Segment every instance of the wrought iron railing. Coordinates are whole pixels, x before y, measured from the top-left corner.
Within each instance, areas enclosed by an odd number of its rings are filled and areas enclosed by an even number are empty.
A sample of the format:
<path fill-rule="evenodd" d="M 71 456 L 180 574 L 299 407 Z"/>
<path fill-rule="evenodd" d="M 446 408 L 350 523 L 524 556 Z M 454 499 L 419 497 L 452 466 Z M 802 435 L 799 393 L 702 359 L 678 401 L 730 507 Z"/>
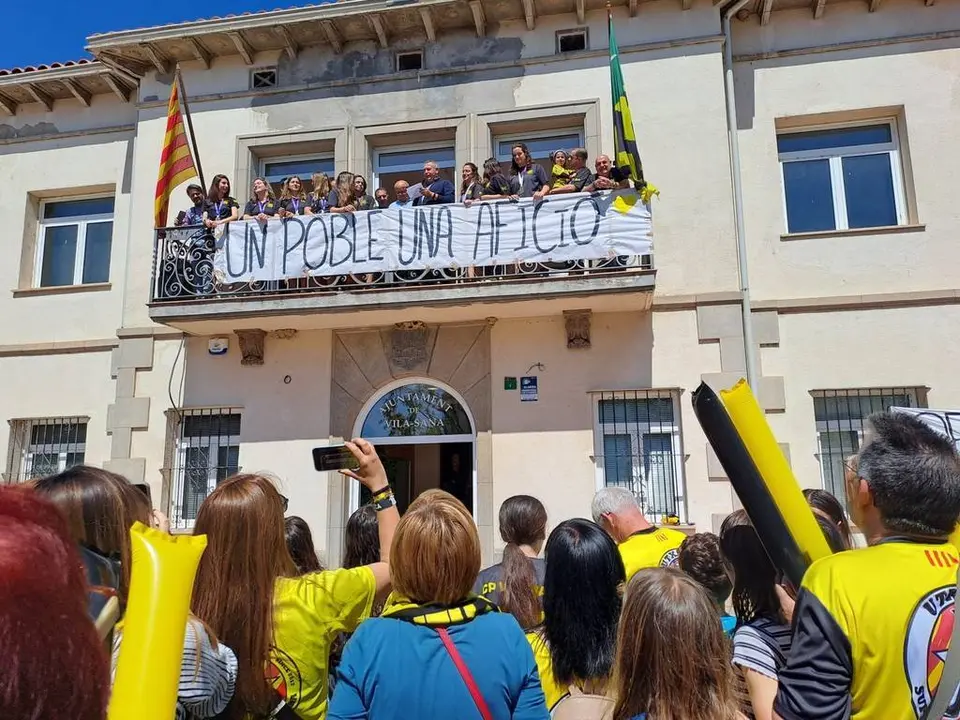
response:
<path fill-rule="evenodd" d="M 216 269 L 217 240 L 212 232 L 204 227 L 181 228 L 163 228 L 155 231 L 152 302 L 210 300 L 241 296 L 286 295 L 302 293 L 331 293 L 449 285 L 467 285 L 478 283 L 521 281 L 535 278 L 593 276 L 600 274 L 627 273 L 653 269 L 652 255 L 617 256 L 595 260 L 570 260 L 540 263 L 522 262 L 486 266 L 387 271 L 341 275 L 312 275 L 282 280 L 230 282 Z"/>

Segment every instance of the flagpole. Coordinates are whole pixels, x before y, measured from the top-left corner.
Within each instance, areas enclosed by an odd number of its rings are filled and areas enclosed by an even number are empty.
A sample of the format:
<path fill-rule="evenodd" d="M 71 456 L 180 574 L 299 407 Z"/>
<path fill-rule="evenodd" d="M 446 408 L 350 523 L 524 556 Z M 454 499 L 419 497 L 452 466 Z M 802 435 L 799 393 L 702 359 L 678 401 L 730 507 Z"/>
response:
<path fill-rule="evenodd" d="M 206 185 L 203 174 L 201 162 L 196 142 L 194 130 L 186 93 L 178 62 L 175 72 L 175 81 L 178 87 L 180 102 L 182 104 L 190 139 L 193 156 L 197 169 L 200 184 L 206 193 Z"/>

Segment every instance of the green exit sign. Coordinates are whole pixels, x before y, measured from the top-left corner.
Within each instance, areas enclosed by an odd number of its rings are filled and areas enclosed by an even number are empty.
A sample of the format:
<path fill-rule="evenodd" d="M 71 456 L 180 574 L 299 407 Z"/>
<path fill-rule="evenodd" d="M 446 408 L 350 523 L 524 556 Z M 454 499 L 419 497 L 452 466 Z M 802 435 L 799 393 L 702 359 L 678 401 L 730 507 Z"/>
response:
<path fill-rule="evenodd" d="M 518 383 L 516 377 L 504 377 L 504 390 L 509 391 L 517 390 Z"/>

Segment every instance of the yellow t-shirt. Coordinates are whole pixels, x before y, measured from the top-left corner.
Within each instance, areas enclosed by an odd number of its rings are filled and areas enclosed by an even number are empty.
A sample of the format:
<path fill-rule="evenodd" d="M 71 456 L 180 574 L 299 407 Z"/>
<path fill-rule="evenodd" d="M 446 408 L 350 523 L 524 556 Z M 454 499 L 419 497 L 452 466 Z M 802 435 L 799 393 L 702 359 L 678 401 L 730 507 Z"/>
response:
<path fill-rule="evenodd" d="M 564 697 L 569 693 L 568 688 L 559 685 L 554 678 L 552 670 L 552 662 L 547 642 L 540 631 L 530 631 L 526 633 L 526 637 L 532 648 L 546 702 L 547 708 L 551 709 Z"/>
<path fill-rule="evenodd" d="M 682 531 L 655 526 L 635 533 L 619 545 L 619 549 L 626 571 L 627 581 L 639 570 L 644 568 L 676 566 L 678 562 L 679 548 L 686 536 Z"/>
<path fill-rule="evenodd" d="M 871 547 L 844 552 L 815 561 L 805 573 L 794 613 L 794 639 L 786 665 L 780 672 L 775 709 L 784 719 L 807 718 L 866 720 L 903 720 L 922 717 L 939 685 L 954 621 L 957 572 L 960 561 L 956 548 L 949 544 L 930 544 L 891 539 Z M 948 717 L 957 718 L 958 698 L 954 695 Z"/>
<path fill-rule="evenodd" d="M 354 632 L 361 621 L 369 617 L 376 590 L 374 574 L 367 566 L 346 570 L 323 571 L 295 578 L 282 578 L 277 581 L 274 597 L 274 646 L 271 650 L 271 660 L 267 669 L 268 679 L 302 720 L 322 720 L 326 715 L 328 700 L 328 664 L 331 644 L 339 632 Z"/>

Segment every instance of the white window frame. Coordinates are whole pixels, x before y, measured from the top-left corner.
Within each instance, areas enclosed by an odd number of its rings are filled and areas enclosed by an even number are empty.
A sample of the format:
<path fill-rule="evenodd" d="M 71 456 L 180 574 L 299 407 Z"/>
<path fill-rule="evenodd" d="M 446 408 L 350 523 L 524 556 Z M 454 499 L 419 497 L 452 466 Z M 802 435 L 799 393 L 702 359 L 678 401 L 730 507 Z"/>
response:
<path fill-rule="evenodd" d="M 201 417 L 210 417 L 240 415 L 241 433 L 243 425 L 243 413 L 241 408 L 224 407 L 222 408 L 182 409 L 183 417 L 175 446 L 175 463 L 173 468 L 170 499 L 170 520 L 172 528 L 178 530 L 190 530 L 194 527 L 195 519 L 183 517 L 183 501 L 186 493 L 187 473 L 186 458 L 189 449 L 207 449 L 207 497 L 217 486 L 218 459 L 220 448 L 238 447 L 238 473 L 240 468 L 239 459 L 239 450 L 241 446 L 241 435 L 215 436 L 192 436 L 184 437 L 182 423 L 188 416 Z"/>
<path fill-rule="evenodd" d="M 39 211 L 34 269 L 34 287 L 70 287 L 84 284 L 82 280 L 87 238 L 86 233 L 87 225 L 101 223 L 107 221 L 114 223 L 116 210 L 112 213 L 106 213 L 59 218 L 44 220 L 45 209 L 48 204 L 86 200 L 113 199 L 116 207 L 115 196 L 98 194 L 43 199 Z M 73 281 L 71 285 L 55 285 L 45 286 L 41 285 L 46 235 L 46 228 L 68 226 L 77 225 L 77 250 L 75 255 Z M 107 283 L 109 281 L 113 252 L 113 225 L 111 231 L 111 250 L 108 262 Z"/>
<path fill-rule="evenodd" d="M 835 226 L 835 230 L 827 230 L 822 232 L 831 232 L 850 229 L 847 213 L 842 163 L 842 158 L 883 153 L 889 153 L 896 213 L 897 225 L 907 224 L 908 216 L 897 119 L 893 117 L 882 117 L 874 119 L 841 123 L 810 125 L 777 132 L 777 139 L 789 135 L 809 132 L 838 130 L 883 125 L 889 126 L 891 130 L 891 142 L 784 153 L 778 153 L 780 171 L 782 209 L 786 234 L 802 233 L 806 231 L 792 231 L 789 227 L 786 186 L 783 164 L 793 161 L 814 160 L 829 160 Z M 855 228 L 866 231 L 870 228 Z"/>
<path fill-rule="evenodd" d="M 831 454 L 826 452 L 824 448 L 823 435 L 827 433 L 842 433 L 847 432 L 856 433 L 857 447 L 853 452 L 858 452 L 863 442 L 865 416 L 859 419 L 835 420 L 816 420 L 816 410 L 814 410 L 817 450 L 816 457 L 819 471 L 821 488 L 833 493 L 836 488 L 831 488 L 824 463 L 824 458 Z M 881 397 L 901 391 L 911 398 L 914 408 L 927 408 L 926 388 L 914 385 L 898 385 L 882 387 L 817 390 L 811 391 L 811 398 L 844 398 Z"/>
<path fill-rule="evenodd" d="M 584 127 L 573 127 L 531 132 L 521 132 L 513 134 L 499 134 L 492 137 L 493 147 L 493 155 L 500 163 L 512 161 L 512 156 L 508 155 L 504 157 L 499 152 L 499 147 L 502 142 L 514 143 L 566 135 L 578 135 L 578 147 L 584 147 Z M 575 148 L 563 148 L 569 150 Z"/>
<path fill-rule="evenodd" d="M 633 448 L 634 463 L 632 485 L 636 486 L 648 482 L 642 460 L 644 436 L 667 435 L 671 436 L 671 453 L 674 463 L 677 510 L 681 523 L 687 522 L 684 463 L 680 390 L 649 388 L 644 389 L 609 391 L 596 391 L 591 393 L 591 399 L 593 416 L 595 481 L 597 491 L 607 486 L 604 463 L 604 436 L 630 434 Z M 645 432 L 640 428 L 646 423 L 635 423 L 637 432 L 624 429 L 621 423 L 600 423 L 600 400 L 637 400 L 667 398 L 672 400 L 674 421 L 670 424 L 648 423 Z M 652 517 L 648 520 L 659 523 L 660 517 Z M 610 428 L 611 432 L 604 432 L 605 428 Z"/>
<path fill-rule="evenodd" d="M 385 170 L 380 167 L 380 158 L 382 154 L 452 149 L 454 153 L 453 161 L 448 166 L 438 162 L 440 169 L 450 168 L 455 171 L 457 166 L 455 140 L 386 146 L 375 148 L 373 154 L 373 172 L 367 189 L 381 187 L 380 177 L 385 172 L 389 174 L 400 172 L 414 172 L 419 173 L 418 178 L 423 174 L 423 163 L 410 163 L 393 166 Z M 434 157 L 426 157 L 424 162 L 437 159 Z M 420 180 L 412 180 L 410 184 L 414 184 Z"/>
<path fill-rule="evenodd" d="M 265 157 L 260 158 L 258 170 L 258 176 L 266 178 L 267 174 L 267 165 L 277 163 L 287 162 L 328 161 L 333 163 L 333 173 L 334 177 L 336 173 L 336 168 L 333 151 L 328 153 L 311 153 L 292 155 L 288 155 Z"/>

